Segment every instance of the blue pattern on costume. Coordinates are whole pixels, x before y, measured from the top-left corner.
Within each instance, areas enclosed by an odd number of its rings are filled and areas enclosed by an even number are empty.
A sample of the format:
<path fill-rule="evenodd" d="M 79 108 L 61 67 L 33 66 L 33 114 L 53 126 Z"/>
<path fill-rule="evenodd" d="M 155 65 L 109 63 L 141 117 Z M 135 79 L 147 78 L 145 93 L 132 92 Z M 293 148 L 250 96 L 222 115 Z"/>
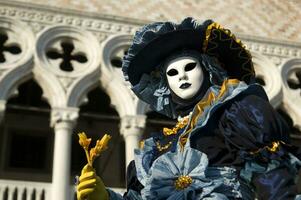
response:
<path fill-rule="evenodd" d="M 238 95 L 243 91 L 253 86 L 254 85 L 248 85 L 243 82 L 239 82 L 239 84 L 235 85 L 228 85 L 227 91 L 226 92 L 221 98 L 216 101 L 214 101 L 212 105 L 205 108 L 203 113 L 198 120 L 196 124 L 196 126 L 192 131 L 190 135 L 192 136 L 194 134 L 201 128 L 205 126 L 210 117 L 215 110 L 216 110 L 221 106 Z M 215 96 L 217 96 L 219 92 L 220 88 L 221 87 L 213 86 L 208 90 L 207 96 L 208 95 L 210 91 L 214 92 Z"/>
<path fill-rule="evenodd" d="M 215 200 L 219 199 L 224 200 L 228 199 L 227 196 L 236 197 L 241 197 L 237 189 L 239 189 L 239 183 L 236 178 L 235 169 L 228 167 L 208 167 L 208 158 L 205 154 L 195 149 L 186 146 L 182 152 L 179 147 L 175 153 L 170 151 L 164 154 L 154 161 L 149 171 L 148 177 L 144 188 L 141 192 L 143 200 L 149 200 L 164 199 L 171 200 L 194 199 L 206 199 Z M 182 190 L 177 190 L 174 185 L 175 182 L 179 176 L 188 176 L 192 178 L 193 182 L 186 188 Z"/>
<path fill-rule="evenodd" d="M 155 156 L 155 152 L 156 146 L 154 140 L 154 138 L 150 138 L 144 141 L 144 148 L 140 150 L 141 149 L 135 149 L 135 162 L 137 173 L 137 177 L 141 184 L 145 186 L 146 184 L 146 180 L 148 176 L 149 170 L 152 164 L 156 157 Z"/>
<path fill-rule="evenodd" d="M 107 190 L 109 194 L 110 200 L 142 200 L 142 199 L 141 195 L 137 192 L 133 190 L 130 189 L 124 196 L 120 195 L 120 194 L 113 191 L 109 189 L 107 189 Z"/>
<path fill-rule="evenodd" d="M 190 147 L 191 146 L 185 147 L 184 153 L 180 151 L 179 147 L 173 152 L 168 152 L 156 158 L 156 146 L 154 138 L 150 138 L 146 140 L 145 139 L 144 148 L 140 150 L 135 150 L 135 161 L 138 179 L 145 188 L 141 192 L 144 199 L 156 199 L 160 198 L 181 199 L 187 199 L 188 195 L 193 195 L 193 199 L 227 199 L 227 197 L 241 197 L 238 180 L 236 179 L 237 173 L 234 168 L 226 167 L 213 168 L 211 167 L 206 168 L 206 173 L 203 172 L 204 177 L 202 177 L 202 172 L 198 170 L 198 174 L 192 176 L 199 180 L 207 179 L 210 183 L 207 190 L 211 192 L 206 193 L 198 192 L 200 188 L 204 188 L 208 187 L 205 183 L 199 182 L 198 187 L 193 184 L 187 189 L 180 192 L 175 190 L 173 183 L 176 177 L 183 173 L 187 173 L 187 170 L 195 168 L 201 170 L 204 168 L 194 166 L 194 162 L 207 166 L 206 161 L 203 160 L 204 163 L 198 162 L 203 157 L 208 157 L 203 153 Z M 198 120 L 195 129 L 190 133 L 192 134 L 196 133 L 195 131 L 204 126 L 207 122 L 211 114 L 221 105 L 230 100 L 249 87 L 243 81 L 236 85 L 228 85 L 227 90 L 223 96 L 205 109 L 202 115 Z M 205 97 L 212 92 L 217 96 L 221 88 L 217 86 L 212 86 L 206 93 Z M 185 162 L 189 164 L 181 168 L 181 163 L 185 163 Z M 186 159 L 196 159 L 192 162 L 186 161 Z M 161 181 L 166 177 L 167 181 Z M 190 155 L 191 157 L 185 157 L 185 155 Z M 166 173 L 168 177 L 162 176 Z M 219 174 L 223 174 L 223 176 L 216 176 Z M 213 173 L 216 175 L 214 179 Z M 171 170 L 173 166 L 175 169 Z M 166 170 L 163 169 L 167 166 Z"/>
<path fill-rule="evenodd" d="M 239 183 L 237 180 L 238 175 L 235 169 L 230 167 L 216 167 L 208 166 L 203 170 L 206 163 L 205 159 L 206 155 L 198 150 L 185 146 L 184 152 L 179 152 L 179 148 L 174 149 L 158 157 L 157 154 L 157 149 L 154 138 L 150 138 L 145 141 L 143 150 L 135 150 L 135 161 L 138 179 L 144 187 L 141 192 L 142 196 L 137 191 L 129 190 L 122 199 L 165 199 L 217 199 L 240 198 L 242 193 L 244 199 L 253 199 L 252 192 L 250 189 L 250 181 L 254 173 L 264 174 L 278 168 L 281 164 L 286 163 L 294 168 L 301 164 L 299 159 L 289 153 L 289 157 L 281 162 L 272 159 L 267 166 L 261 166 L 255 161 L 246 161 L 244 168 L 241 170 L 240 177 L 247 181 Z M 217 101 L 210 106 L 206 108 L 198 120 L 195 129 L 190 133 L 189 138 L 195 134 L 202 134 L 202 131 L 196 131 L 206 125 L 209 119 L 218 108 L 234 98 L 243 91 L 258 87 L 255 85 L 247 85 L 242 82 L 233 86 L 229 85 L 227 92 Z M 175 190 L 174 183 L 176 177 L 180 174 L 187 174 L 187 170 L 195 168 L 200 171 L 193 178 L 200 181 L 196 186 L 194 183 L 184 190 L 180 191 Z M 257 113 L 259 113 L 258 109 L 249 108 L 255 117 L 249 120 L 255 120 L 259 125 L 263 121 L 263 117 Z M 217 95 L 220 87 L 212 87 L 209 89 Z M 205 193 L 200 192 L 200 188 L 206 188 Z M 202 167 L 197 167 L 192 164 L 199 163 Z M 206 185 L 209 182 L 201 182 L 207 179 L 211 184 Z M 191 163 L 186 165 L 181 166 L 181 163 Z M 300 195 L 295 198 L 301 200 Z M 180 134 L 186 131 L 179 131 Z M 165 179 L 167 181 L 161 181 Z"/>

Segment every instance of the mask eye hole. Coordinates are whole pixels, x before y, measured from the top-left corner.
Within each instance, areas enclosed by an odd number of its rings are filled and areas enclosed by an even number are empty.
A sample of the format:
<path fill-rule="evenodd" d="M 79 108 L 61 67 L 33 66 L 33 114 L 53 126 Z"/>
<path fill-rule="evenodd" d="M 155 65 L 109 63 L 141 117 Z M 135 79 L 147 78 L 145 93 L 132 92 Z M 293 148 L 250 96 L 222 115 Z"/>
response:
<path fill-rule="evenodd" d="M 189 71 L 193 70 L 196 66 L 197 63 L 195 62 L 190 62 L 192 63 L 188 63 L 185 67 L 184 69 L 186 72 Z"/>
<path fill-rule="evenodd" d="M 170 76 L 174 76 L 178 74 L 178 71 L 175 69 L 170 69 L 169 71 L 168 69 L 167 75 Z"/>

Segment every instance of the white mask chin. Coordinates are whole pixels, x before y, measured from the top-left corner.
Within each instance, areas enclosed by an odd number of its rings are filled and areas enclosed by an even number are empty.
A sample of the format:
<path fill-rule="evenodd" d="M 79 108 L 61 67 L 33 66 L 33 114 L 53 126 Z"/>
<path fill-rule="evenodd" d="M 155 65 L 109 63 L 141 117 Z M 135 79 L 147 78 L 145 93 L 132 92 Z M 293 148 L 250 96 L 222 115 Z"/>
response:
<path fill-rule="evenodd" d="M 181 56 L 183 57 L 179 57 L 172 60 L 167 63 L 166 75 L 169 86 L 172 91 L 179 97 L 183 99 L 189 99 L 195 96 L 201 87 L 204 79 L 204 75 L 202 69 L 198 60 L 192 57 L 186 56 Z"/>

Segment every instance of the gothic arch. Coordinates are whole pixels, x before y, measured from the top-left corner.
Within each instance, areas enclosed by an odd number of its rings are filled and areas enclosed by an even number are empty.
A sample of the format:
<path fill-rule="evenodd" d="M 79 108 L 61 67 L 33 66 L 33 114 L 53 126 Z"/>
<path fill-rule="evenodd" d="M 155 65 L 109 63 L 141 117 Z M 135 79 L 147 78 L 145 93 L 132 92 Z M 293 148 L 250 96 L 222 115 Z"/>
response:
<path fill-rule="evenodd" d="M 86 97 L 87 93 L 92 89 L 96 87 L 99 82 L 99 73 L 92 73 L 94 74 L 89 74 L 74 82 L 74 86 L 73 84 L 72 90 L 68 91 L 67 98 L 68 96 L 67 102 L 67 106 L 70 107 L 76 107 L 80 106 Z"/>
<path fill-rule="evenodd" d="M 293 59 L 289 60 L 281 66 L 281 72 L 282 82 L 284 89 L 284 93 L 283 106 L 284 108 L 291 117 L 294 123 L 294 125 L 297 125 L 301 130 L 301 76 L 298 77 L 297 73 L 301 73 L 301 59 L 297 58 L 298 59 Z M 292 87 L 294 86 L 294 83 L 296 87 Z"/>
<path fill-rule="evenodd" d="M 112 65 L 111 59 L 113 54 L 121 50 L 126 51 L 130 44 L 132 36 L 130 35 L 114 35 L 109 37 L 103 42 L 101 46 L 102 52 L 102 62 L 101 73 L 100 78 L 101 84 L 105 91 L 111 98 L 111 102 L 115 107 L 120 116 L 132 115 L 136 115 L 136 98 L 132 92 L 129 87 L 130 87 L 129 83 L 125 82 L 122 73 L 121 68 L 117 68 Z"/>
<path fill-rule="evenodd" d="M 52 108 L 53 107 L 58 107 L 62 106 L 66 102 L 66 98 L 65 93 L 62 87 L 54 76 L 46 71 L 35 66 L 33 71 L 34 73 L 34 77 L 42 88 L 44 93 L 44 96 L 48 101 Z"/>
<path fill-rule="evenodd" d="M 256 77 L 262 80 L 263 82 L 263 87 L 265 90 L 273 107 L 276 107 L 280 105 L 282 101 L 283 96 L 282 91 L 281 76 L 279 75 L 279 71 L 275 64 L 266 57 L 255 52 L 252 52 L 254 66 L 255 68 Z"/>
<path fill-rule="evenodd" d="M 7 57 L 4 63 L 0 63 L 0 99 L 6 100 L 12 95 L 18 85 L 26 80 L 31 76 L 31 72 L 33 65 L 34 40 L 34 36 L 32 31 L 27 25 L 22 22 L 14 20 L 9 18 L 1 17 L 0 20 L 0 31 L 3 37 L 5 37 L 6 43 L 8 43 L 11 47 L 15 46 L 15 53 L 18 48 L 19 53 L 13 56 L 7 56 L 10 54 L 6 54 Z"/>
<path fill-rule="evenodd" d="M 111 59 L 113 54 L 122 49 L 126 49 L 130 46 L 131 42 L 131 40 L 133 36 L 131 35 L 119 34 L 121 35 L 114 35 L 109 37 L 103 42 L 101 46 L 102 50 L 102 66 L 103 66 L 101 70 L 101 82 L 105 83 L 110 82 L 110 80 L 114 78 L 114 75 L 117 75 L 123 82 L 123 77 L 121 71 L 121 69 L 117 69 L 112 66 Z"/>
<path fill-rule="evenodd" d="M 115 107 L 120 117 L 122 117 L 128 115 L 136 115 L 136 107 L 134 97 L 130 94 L 129 89 L 118 80 L 114 79 L 109 84 L 105 85 L 102 84 L 103 87 L 106 93 L 110 96 L 111 102 Z"/>
<path fill-rule="evenodd" d="M 79 105 L 90 88 L 97 83 L 97 79 L 99 75 L 100 55 L 101 54 L 99 44 L 95 36 L 89 32 L 77 28 L 72 26 L 54 26 L 52 27 L 48 27 L 38 34 L 35 53 L 36 63 L 34 70 L 35 75 L 41 84 L 49 101 L 53 107 L 73 107 Z"/>

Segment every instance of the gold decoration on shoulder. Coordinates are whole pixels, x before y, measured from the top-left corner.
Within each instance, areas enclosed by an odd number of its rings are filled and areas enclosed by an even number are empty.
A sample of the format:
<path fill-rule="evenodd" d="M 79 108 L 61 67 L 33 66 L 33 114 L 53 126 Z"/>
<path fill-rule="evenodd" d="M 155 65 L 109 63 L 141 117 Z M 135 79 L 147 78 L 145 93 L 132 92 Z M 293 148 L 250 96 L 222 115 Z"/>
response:
<path fill-rule="evenodd" d="M 186 175 L 187 176 L 179 176 L 177 180 L 176 180 L 174 184 L 177 191 L 178 190 L 182 190 L 186 188 L 190 185 L 191 185 L 193 181 L 191 177 Z"/>
<path fill-rule="evenodd" d="M 281 144 L 286 144 L 282 141 L 273 141 L 270 146 L 268 145 L 258 149 L 259 150 L 253 151 L 252 151 L 249 153 L 253 155 L 256 154 L 265 149 L 272 153 L 274 153 L 278 151 L 279 151 Z"/>
<path fill-rule="evenodd" d="M 169 148 L 172 144 L 171 140 L 170 142 L 169 142 L 165 145 L 161 146 L 161 145 L 157 140 L 156 145 L 157 148 L 160 152 L 165 150 Z"/>
<path fill-rule="evenodd" d="M 213 103 L 223 97 L 226 92 L 228 89 L 229 85 L 235 85 L 239 84 L 240 81 L 237 79 L 226 79 L 223 83 L 219 91 L 219 93 L 216 97 L 215 94 L 212 92 L 210 92 L 206 99 L 201 100 L 198 104 L 197 102 L 196 108 L 192 114 L 190 122 L 190 124 L 188 124 L 188 129 L 187 127 L 186 132 L 181 135 L 179 140 L 180 142 L 181 149 L 184 149 L 184 147 L 187 141 L 187 138 L 190 132 L 194 129 L 197 122 L 201 115 L 203 114 L 205 107 L 212 105 Z"/>
<path fill-rule="evenodd" d="M 163 134 L 166 136 L 168 136 L 177 134 L 178 131 L 183 128 L 187 125 L 189 121 L 189 117 L 190 115 L 183 117 L 182 119 L 178 121 L 174 128 L 171 129 L 167 128 L 163 128 Z"/>

